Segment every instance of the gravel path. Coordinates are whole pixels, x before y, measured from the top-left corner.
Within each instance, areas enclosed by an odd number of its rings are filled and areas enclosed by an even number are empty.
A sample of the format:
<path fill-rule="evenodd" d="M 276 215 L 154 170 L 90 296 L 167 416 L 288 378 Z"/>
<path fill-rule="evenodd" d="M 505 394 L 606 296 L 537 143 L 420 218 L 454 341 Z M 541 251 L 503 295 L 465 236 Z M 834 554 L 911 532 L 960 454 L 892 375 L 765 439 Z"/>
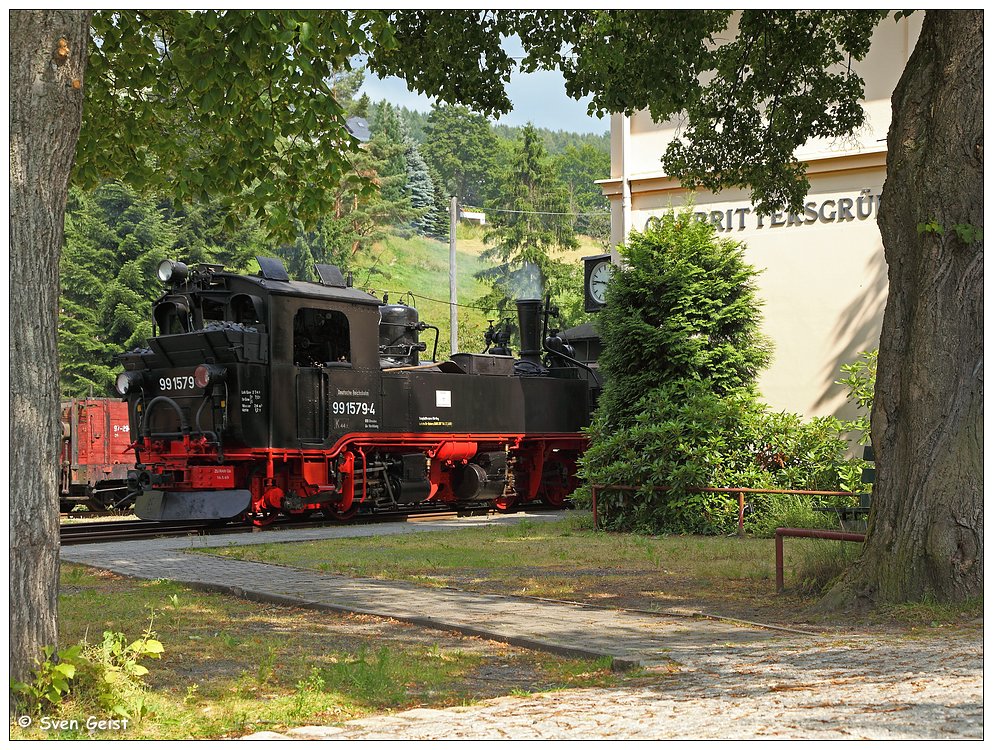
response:
<path fill-rule="evenodd" d="M 622 688 L 573 690 L 493 699 L 475 705 L 440 710 L 419 709 L 351 721 L 339 727 L 300 727 L 281 734 L 268 732 L 251 735 L 250 739 L 693 739 L 979 739 L 983 738 L 982 629 L 927 631 L 922 637 L 892 636 L 794 638 L 776 641 L 775 648 L 753 643 L 719 644 L 679 652 L 680 664 Z"/>

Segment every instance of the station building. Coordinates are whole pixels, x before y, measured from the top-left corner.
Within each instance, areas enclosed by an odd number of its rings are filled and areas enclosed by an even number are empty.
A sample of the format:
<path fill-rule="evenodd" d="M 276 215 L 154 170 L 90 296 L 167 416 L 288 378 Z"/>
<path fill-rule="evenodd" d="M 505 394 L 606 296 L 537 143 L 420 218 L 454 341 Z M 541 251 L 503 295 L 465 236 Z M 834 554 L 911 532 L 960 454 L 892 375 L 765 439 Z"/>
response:
<path fill-rule="evenodd" d="M 758 216 L 746 190 L 696 191 L 692 196 L 673 178 L 661 171 L 661 158 L 676 130 L 676 122 L 656 123 L 647 111 L 628 116 L 611 116 L 611 178 L 599 182 L 612 207 L 612 245 L 621 244 L 631 230 L 642 230 L 650 218 L 692 202 L 693 210 L 714 223 L 720 235 L 744 243 L 746 260 L 761 271 L 756 283 L 763 302 L 764 331 L 774 344 L 772 364 L 760 375 L 759 388 L 769 406 L 810 416 L 831 415 L 850 419 L 855 412 L 846 402 L 846 390 L 834 382 L 842 376 L 841 365 L 856 360 L 861 352 L 877 347 L 887 292 L 887 271 L 876 217 L 885 176 L 886 139 L 891 117 L 891 96 L 919 35 L 923 13 L 895 22 L 890 16 L 877 26 L 868 57 L 853 66 L 865 82 L 866 123 L 860 131 L 841 141 L 809 141 L 795 156 L 806 163 L 810 189 L 802 214 L 778 213 Z"/>

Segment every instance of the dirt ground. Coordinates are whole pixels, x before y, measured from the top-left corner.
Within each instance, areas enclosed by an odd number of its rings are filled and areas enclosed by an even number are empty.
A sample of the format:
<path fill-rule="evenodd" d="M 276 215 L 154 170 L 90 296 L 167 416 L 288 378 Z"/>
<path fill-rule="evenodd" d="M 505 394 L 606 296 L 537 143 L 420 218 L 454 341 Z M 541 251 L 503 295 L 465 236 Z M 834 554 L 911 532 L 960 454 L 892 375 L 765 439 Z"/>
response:
<path fill-rule="evenodd" d="M 437 583 L 456 589 L 513 596 L 531 596 L 531 591 L 552 591 L 560 581 L 565 594 L 558 596 L 538 597 L 581 602 L 597 606 L 682 615 L 696 613 L 805 630 L 841 632 L 883 631 L 897 633 L 904 632 L 911 625 L 880 613 L 829 615 L 815 612 L 816 597 L 806 597 L 789 590 L 775 595 L 775 582 L 728 581 L 704 584 L 684 577 L 668 575 L 652 569 L 592 570 L 572 569 L 568 571 L 535 567 L 501 569 L 499 579 L 488 570 L 457 569 L 438 577 Z M 976 624 L 970 616 L 966 616 L 958 624 Z"/>
<path fill-rule="evenodd" d="M 983 737 L 983 617 L 965 614 L 952 622 L 913 623 L 890 616 L 828 617 L 811 614 L 812 600 L 789 595 L 758 597 L 731 583 L 700 595 L 700 588 L 668 580 L 664 594 L 651 586 L 652 576 L 617 574 L 604 588 L 601 571 L 578 571 L 574 575 L 601 578 L 587 590 L 575 584 L 572 598 L 609 607 L 696 612 L 808 631 L 810 635 L 791 634 L 771 646 L 763 642 L 713 643 L 680 652 L 680 663 L 627 676 L 615 686 L 540 693 L 527 674 L 517 673 L 509 662 L 495 669 L 488 665 L 476 677 L 480 694 L 505 695 L 473 705 L 443 709 L 421 709 L 369 717 L 330 727 L 299 727 L 269 738 L 290 739 L 766 739 L 978 739 Z M 502 587 L 482 571 L 463 570 L 446 582 L 458 588 L 521 595 L 527 589 Z M 523 579 L 549 574 L 547 570 L 520 568 Z"/>
<path fill-rule="evenodd" d="M 614 687 L 577 689 L 498 698 L 473 705 L 439 710 L 420 709 L 359 719 L 331 727 L 300 727 L 281 733 L 258 733 L 253 739 L 596 739 L 981 739 L 983 735 L 983 644 L 980 624 L 899 635 L 864 633 L 859 637 L 799 637 L 778 645 L 775 650 L 715 643 L 675 669 L 645 674 Z"/>

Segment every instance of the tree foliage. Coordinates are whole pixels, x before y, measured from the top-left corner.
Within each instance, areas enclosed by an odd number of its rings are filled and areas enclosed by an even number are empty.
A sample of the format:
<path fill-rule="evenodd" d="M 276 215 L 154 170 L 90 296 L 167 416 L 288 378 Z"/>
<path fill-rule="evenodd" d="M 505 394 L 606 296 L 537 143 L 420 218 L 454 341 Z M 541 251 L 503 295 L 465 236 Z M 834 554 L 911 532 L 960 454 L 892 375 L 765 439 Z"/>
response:
<path fill-rule="evenodd" d="M 407 175 L 407 190 L 412 210 L 416 212 L 411 224 L 412 229 L 419 234 L 431 236 L 433 223 L 431 214 L 435 209 L 435 183 L 431 176 L 429 168 L 418 147 L 412 139 L 407 138 L 404 140 Z"/>
<path fill-rule="evenodd" d="M 494 290 L 480 302 L 502 312 L 512 300 L 519 298 L 541 298 L 547 293 L 557 300 L 568 286 L 576 286 L 578 271 L 555 255 L 578 246 L 565 189 L 558 178 L 534 128 L 526 126 L 521 132 L 521 139 L 515 148 L 514 156 L 496 191 L 497 197 L 487 205 L 489 223 L 484 238 L 487 246 L 482 259 L 495 261 L 495 265 L 478 273 L 477 277 L 492 284 Z"/>
<path fill-rule="evenodd" d="M 292 218 L 311 226 L 334 206 L 333 185 L 354 169 L 351 155 L 358 145 L 345 129 L 345 112 L 331 88 L 337 74 L 351 70 L 355 56 L 375 53 L 392 45 L 392 31 L 384 16 L 376 11 L 229 11 L 116 10 L 95 12 L 86 87 L 86 105 L 76 164 L 77 182 L 92 187 L 102 179 L 115 178 L 179 200 L 222 198 L 226 207 L 242 215 L 253 214 L 284 236 L 293 231 Z"/>
<path fill-rule="evenodd" d="M 572 148 L 583 150 L 588 147 L 600 153 L 609 157 L 610 149 L 610 136 L 609 131 L 601 133 L 577 133 L 564 130 L 553 130 L 532 125 L 538 133 L 547 152 L 551 155 L 556 157 L 564 153 L 567 149 Z M 497 137 L 511 142 L 519 140 L 522 126 L 510 126 L 497 121 L 492 124 L 493 133 Z"/>
<path fill-rule="evenodd" d="M 440 176 L 449 195 L 457 198 L 460 205 L 481 205 L 489 193 L 493 173 L 496 140 L 485 117 L 460 106 L 435 106 L 429 116 L 425 128 L 424 157 Z"/>
<path fill-rule="evenodd" d="M 800 11 L 761 10 L 633 11 L 604 10 L 472 11 L 398 11 L 391 15 L 398 45 L 381 58 L 392 66 L 418 68 L 410 80 L 422 90 L 438 86 L 444 100 L 470 88 L 482 112 L 506 112 L 510 105 L 499 81 L 508 80 L 515 63 L 500 46 L 500 34 L 517 33 L 526 53 L 519 66 L 525 71 L 557 67 L 565 78 L 567 94 L 575 98 L 591 96 L 590 113 L 649 111 L 658 122 L 679 115 L 684 126 L 662 160 L 665 171 L 681 177 L 686 185 L 717 190 L 732 187 L 752 188 L 752 200 L 761 212 L 786 206 L 798 210 L 808 191 L 804 166 L 794 159 L 795 150 L 811 139 L 847 136 L 863 124 L 864 83 L 849 65 L 867 54 L 873 30 L 887 12 L 833 9 Z M 459 60 L 432 61 L 427 49 L 434 39 L 457 36 L 461 39 Z M 481 64 L 486 80 L 473 75 L 474 66 Z"/>
<path fill-rule="evenodd" d="M 578 232 L 599 240 L 605 245 L 609 244 L 610 226 L 609 201 L 595 181 L 610 178 L 610 150 L 602 150 L 588 142 L 581 145 L 568 144 L 554 159 L 555 169 L 568 193 L 570 211 L 575 214 L 574 228 Z"/>
<path fill-rule="evenodd" d="M 718 238 L 711 224 L 697 221 L 688 209 L 676 213 L 671 211 L 649 224 L 643 233 L 634 232 L 622 250 L 627 266 L 616 271 L 608 287 L 607 306 L 600 312 L 597 327 L 605 344 L 599 362 L 609 384 L 601 399 L 600 411 L 612 428 L 629 425 L 638 412 L 637 404 L 643 395 L 669 382 L 708 381 L 715 393 L 722 396 L 741 391 L 753 393 L 757 374 L 769 361 L 769 343 L 760 333 L 760 301 L 754 288 L 755 269 L 743 261 L 743 247 L 727 238 Z"/>

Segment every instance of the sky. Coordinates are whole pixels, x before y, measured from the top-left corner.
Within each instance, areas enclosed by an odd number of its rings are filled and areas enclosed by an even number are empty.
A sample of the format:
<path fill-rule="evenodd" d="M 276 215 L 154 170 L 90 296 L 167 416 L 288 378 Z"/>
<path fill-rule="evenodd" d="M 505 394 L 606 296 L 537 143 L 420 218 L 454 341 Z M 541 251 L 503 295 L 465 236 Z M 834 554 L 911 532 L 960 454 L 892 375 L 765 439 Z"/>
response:
<path fill-rule="evenodd" d="M 538 127 L 571 132 L 601 134 L 609 131 L 610 125 L 609 116 L 599 119 L 587 115 L 588 99 L 576 100 L 566 96 L 564 79 L 559 71 L 539 71 L 532 73 L 515 72 L 507 86 L 507 92 L 513 106 L 512 111 L 502 116 L 497 123 L 513 126 L 522 126 L 529 122 Z M 385 99 L 395 105 L 425 112 L 431 111 L 432 100 L 425 96 L 409 90 L 402 79 L 393 77 L 380 79 L 367 70 L 364 85 L 360 91 L 368 94 L 373 101 Z M 513 38 L 503 41 L 504 48 L 513 56 L 521 57 L 524 53 L 519 40 Z"/>

